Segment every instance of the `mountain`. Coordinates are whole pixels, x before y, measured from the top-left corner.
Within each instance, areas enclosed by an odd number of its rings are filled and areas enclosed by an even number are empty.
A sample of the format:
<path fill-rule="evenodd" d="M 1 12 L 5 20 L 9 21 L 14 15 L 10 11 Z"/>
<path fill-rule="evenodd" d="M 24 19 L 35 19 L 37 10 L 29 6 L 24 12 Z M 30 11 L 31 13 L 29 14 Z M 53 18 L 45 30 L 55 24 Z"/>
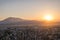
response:
<path fill-rule="evenodd" d="M 4 20 L 2 21 L 5 22 L 19 22 L 24 20 L 20 18 L 11 17 L 9 17 Z"/>
<path fill-rule="evenodd" d="M 4 25 L 2 24 L 8 24 L 15 23 L 23 21 L 23 19 L 19 18 L 11 17 L 9 17 L 5 19 L 1 21 L 0 20 L 0 24 Z"/>
<path fill-rule="evenodd" d="M 5 19 L 0 22 L 0 25 L 37 25 L 41 23 L 39 21 L 31 20 L 26 20 L 19 18 L 11 17 L 9 17 Z"/>

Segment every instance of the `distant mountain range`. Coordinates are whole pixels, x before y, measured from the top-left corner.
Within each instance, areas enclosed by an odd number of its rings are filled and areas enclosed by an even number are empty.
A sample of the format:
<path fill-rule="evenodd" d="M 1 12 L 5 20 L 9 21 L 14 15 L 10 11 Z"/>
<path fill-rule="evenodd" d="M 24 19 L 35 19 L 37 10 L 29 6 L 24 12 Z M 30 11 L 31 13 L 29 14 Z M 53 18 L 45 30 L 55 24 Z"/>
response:
<path fill-rule="evenodd" d="M 24 25 L 28 26 L 32 26 L 33 24 L 33 26 L 36 25 L 40 25 L 38 26 L 43 25 L 44 25 L 44 21 L 40 21 L 32 20 L 27 20 L 19 18 L 11 17 L 9 17 L 5 19 L 1 21 L 0 20 L 0 25 L 18 25 L 22 26 L 20 25 L 24 26 Z M 60 25 L 60 22 L 53 22 L 49 24 L 56 25 L 56 24 Z"/>
<path fill-rule="evenodd" d="M 41 22 L 40 21 L 32 20 L 27 20 L 19 18 L 11 17 L 9 17 L 5 19 L 1 21 L 0 20 L 0 25 L 40 25 Z"/>

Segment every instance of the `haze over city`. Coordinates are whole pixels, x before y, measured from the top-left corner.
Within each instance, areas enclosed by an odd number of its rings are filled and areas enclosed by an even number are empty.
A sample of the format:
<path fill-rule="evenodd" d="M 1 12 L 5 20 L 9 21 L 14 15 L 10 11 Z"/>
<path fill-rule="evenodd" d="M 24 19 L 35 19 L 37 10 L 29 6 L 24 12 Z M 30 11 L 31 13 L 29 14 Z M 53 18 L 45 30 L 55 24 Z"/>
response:
<path fill-rule="evenodd" d="M 0 0 L 0 40 L 60 40 L 60 0 Z"/>

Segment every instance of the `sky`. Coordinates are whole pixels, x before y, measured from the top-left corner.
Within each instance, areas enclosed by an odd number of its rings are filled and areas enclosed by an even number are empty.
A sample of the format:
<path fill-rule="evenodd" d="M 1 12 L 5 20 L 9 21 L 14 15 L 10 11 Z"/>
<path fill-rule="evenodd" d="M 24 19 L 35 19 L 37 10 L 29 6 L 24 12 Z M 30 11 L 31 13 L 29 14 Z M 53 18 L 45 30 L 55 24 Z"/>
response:
<path fill-rule="evenodd" d="M 0 19 L 3 19 L 9 17 L 16 17 L 26 19 L 33 19 L 31 20 L 37 19 L 38 20 L 42 18 L 43 16 L 44 15 L 49 14 L 53 15 L 56 19 L 59 19 L 60 15 L 60 0 L 0 0 Z"/>

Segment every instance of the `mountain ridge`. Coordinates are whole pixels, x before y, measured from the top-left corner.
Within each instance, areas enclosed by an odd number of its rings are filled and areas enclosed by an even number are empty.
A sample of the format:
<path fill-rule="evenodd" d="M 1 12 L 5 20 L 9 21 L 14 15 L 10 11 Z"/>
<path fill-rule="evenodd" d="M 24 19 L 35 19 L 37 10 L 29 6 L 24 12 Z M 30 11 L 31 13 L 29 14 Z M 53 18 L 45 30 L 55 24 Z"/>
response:
<path fill-rule="evenodd" d="M 9 25 L 7 24 L 13 25 L 17 25 L 15 24 L 20 25 L 33 25 L 40 24 L 40 22 L 35 20 L 27 20 L 19 18 L 11 17 L 9 17 L 5 19 L 1 21 L 0 20 L 0 25 Z"/>
<path fill-rule="evenodd" d="M 40 25 L 44 24 L 44 21 L 40 21 L 32 20 L 26 20 L 21 18 L 9 17 L 5 19 L 1 21 L 0 20 L 0 25 Z M 60 24 L 60 22 L 52 22 L 54 23 L 50 23 L 53 24 Z"/>

